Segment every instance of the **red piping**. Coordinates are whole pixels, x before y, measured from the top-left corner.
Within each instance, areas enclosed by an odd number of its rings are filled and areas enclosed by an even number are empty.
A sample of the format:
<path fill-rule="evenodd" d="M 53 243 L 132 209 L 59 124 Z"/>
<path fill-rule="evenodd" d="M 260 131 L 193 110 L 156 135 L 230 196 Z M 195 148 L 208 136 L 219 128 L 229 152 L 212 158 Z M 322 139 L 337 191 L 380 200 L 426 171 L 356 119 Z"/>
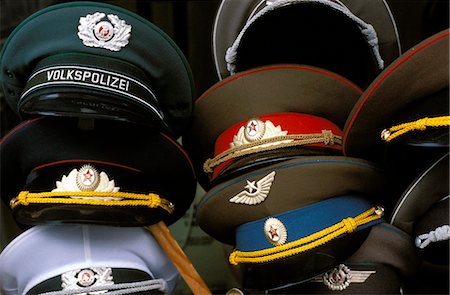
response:
<path fill-rule="evenodd" d="M 17 131 L 31 123 L 39 120 L 44 118 L 46 117 L 36 117 L 38 118 L 31 119 L 27 121 L 23 122 L 23 123 L 18 125 L 8 132 L 9 133 L 5 135 L 0 142 L 0 145 L 10 136 Z"/>
<path fill-rule="evenodd" d="M 110 162 L 96 160 L 78 159 L 71 159 L 69 160 L 62 160 L 48 163 L 35 167 L 32 171 L 51 166 L 56 165 L 68 163 L 94 163 L 103 165 L 107 165 L 114 166 L 127 169 L 136 172 L 142 173 L 142 171 L 138 169 L 123 165 Z"/>
<path fill-rule="evenodd" d="M 281 65 L 276 66 L 272 66 L 251 70 L 234 75 L 220 82 L 206 91 L 195 101 L 196 106 L 200 101 L 211 93 L 224 85 L 229 83 L 243 76 L 249 75 L 254 73 L 272 70 L 275 69 L 284 69 L 305 70 L 310 71 L 322 74 L 336 79 L 337 80 L 346 84 L 357 91 L 357 92 L 361 94 L 364 92 L 360 88 L 348 80 L 334 73 L 323 70 L 317 68 L 313 68 L 302 66 L 297 66 L 293 65 L 291 66 Z"/>

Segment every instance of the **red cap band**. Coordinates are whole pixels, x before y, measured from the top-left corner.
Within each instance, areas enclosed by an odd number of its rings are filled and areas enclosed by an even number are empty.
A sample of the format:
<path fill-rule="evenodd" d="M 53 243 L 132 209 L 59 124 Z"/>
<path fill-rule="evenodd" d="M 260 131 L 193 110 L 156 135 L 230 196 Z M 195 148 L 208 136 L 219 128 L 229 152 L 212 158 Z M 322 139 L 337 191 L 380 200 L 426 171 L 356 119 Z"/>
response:
<path fill-rule="evenodd" d="M 324 129 L 330 131 L 334 136 L 341 137 L 343 132 L 333 123 L 326 119 L 308 114 L 291 113 L 287 112 L 283 113 L 268 114 L 237 123 L 226 130 L 217 138 L 215 144 L 214 157 L 234 147 L 252 144 L 257 144 L 258 141 L 274 137 L 283 136 L 317 134 L 321 134 Z M 342 145 L 335 143 L 331 144 L 319 143 L 312 143 L 304 144 L 304 146 L 329 148 L 337 150 L 342 150 Z M 216 166 L 213 173 L 212 178 L 214 178 L 222 171 L 231 164 L 232 160 L 228 160 Z M 260 146 L 276 145 L 287 141 L 285 139 L 271 143 L 264 143 Z"/>

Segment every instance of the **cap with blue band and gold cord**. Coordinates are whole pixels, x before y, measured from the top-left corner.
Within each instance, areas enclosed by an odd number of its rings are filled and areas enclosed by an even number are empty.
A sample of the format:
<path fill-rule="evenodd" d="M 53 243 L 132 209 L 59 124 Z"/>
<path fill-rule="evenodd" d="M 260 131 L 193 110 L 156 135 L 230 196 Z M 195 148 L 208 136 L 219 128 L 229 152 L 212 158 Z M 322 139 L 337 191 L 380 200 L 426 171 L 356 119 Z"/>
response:
<path fill-rule="evenodd" d="M 178 136 L 182 133 L 191 118 L 195 93 L 192 75 L 187 59 L 172 39 L 159 28 L 147 20 L 125 9 L 111 5 L 95 2 L 71 2 L 50 6 L 26 18 L 10 35 L 3 46 L 0 56 L 0 79 L 7 104 L 22 117 L 39 114 L 48 115 L 114 119 L 140 123 L 158 128 L 171 135 Z"/>
<path fill-rule="evenodd" d="M 351 194 L 359 194 L 374 202 L 381 202 L 385 186 L 383 170 L 377 165 L 362 159 L 339 156 L 300 156 L 285 160 L 249 171 L 232 179 L 219 183 L 210 189 L 198 203 L 197 219 L 200 226 L 204 231 L 219 241 L 229 244 L 235 244 L 235 230 L 242 224 L 306 206 L 336 196 Z"/>
<path fill-rule="evenodd" d="M 392 225 L 382 222 L 370 227 L 370 232 L 360 247 L 346 260 L 307 281 L 298 280 L 288 284 L 282 285 L 276 284 L 277 275 L 265 277 L 264 285 L 267 289 L 265 294 L 334 294 L 338 292 L 342 294 L 383 294 L 401 294 L 406 279 L 416 273 L 420 263 L 414 244 L 413 237 Z M 258 284 L 259 278 L 253 276 L 249 273 L 245 273 L 245 287 L 251 286 L 259 290 Z"/>
<path fill-rule="evenodd" d="M 236 230 L 236 248 L 230 255 L 229 260 L 232 265 L 242 264 L 247 275 L 255 278 L 259 276 L 263 277 L 272 275 L 278 278 L 270 283 L 278 286 L 310 279 L 314 276 L 333 267 L 342 262 L 355 252 L 366 238 L 369 228 L 374 225 L 383 222 L 384 209 L 380 207 L 374 207 L 362 197 L 349 195 L 336 197 L 317 202 L 313 204 L 240 225 Z M 277 274 L 271 273 L 281 266 L 285 261 L 291 275 L 281 271 Z M 261 283 L 267 287 L 268 283 Z"/>
<path fill-rule="evenodd" d="M 230 256 L 230 263 L 234 264 L 243 263 L 263 263 L 308 251 L 319 245 L 326 243 L 330 240 L 377 223 L 383 215 L 383 208 L 373 208 L 365 199 L 349 196 L 343 196 L 325 200 L 294 210 L 275 215 L 238 226 L 236 233 L 236 250 Z"/>

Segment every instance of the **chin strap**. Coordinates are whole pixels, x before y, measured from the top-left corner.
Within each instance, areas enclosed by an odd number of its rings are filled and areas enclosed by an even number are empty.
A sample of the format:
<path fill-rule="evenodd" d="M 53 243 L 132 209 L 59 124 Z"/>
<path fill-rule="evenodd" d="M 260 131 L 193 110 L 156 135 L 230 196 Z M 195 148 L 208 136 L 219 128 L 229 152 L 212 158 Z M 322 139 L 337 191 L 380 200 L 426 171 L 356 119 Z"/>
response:
<path fill-rule="evenodd" d="M 10 205 L 12 209 L 20 205 L 26 206 L 30 204 L 76 204 L 85 205 L 108 206 L 137 206 L 153 208 L 161 208 L 169 213 L 173 213 L 174 205 L 166 199 L 160 197 L 156 194 L 141 194 L 122 192 L 106 192 L 84 191 L 69 192 L 63 191 L 59 191 L 35 193 L 31 193 L 27 191 L 21 191 L 19 195 L 11 200 Z"/>
<path fill-rule="evenodd" d="M 438 128 L 441 127 L 446 127 L 450 126 L 450 116 L 442 116 L 430 118 L 426 117 L 412 122 L 409 122 L 393 126 L 388 129 L 384 129 L 381 133 L 381 137 L 383 141 L 389 142 L 394 139 L 402 135 L 416 130 L 423 131 L 430 127 Z"/>
<path fill-rule="evenodd" d="M 49 292 L 38 294 L 41 295 L 66 295 L 89 294 L 94 294 L 94 292 L 100 292 L 105 291 L 101 294 L 117 295 L 126 294 L 135 294 L 139 292 L 149 291 L 154 290 L 158 290 L 164 293 L 167 289 L 167 284 L 165 280 L 161 279 L 157 279 L 153 280 L 150 280 L 138 282 L 128 283 L 115 284 L 104 286 L 96 286 L 66 290 Z"/>
<path fill-rule="evenodd" d="M 433 230 L 428 233 L 422 234 L 416 237 L 415 242 L 416 246 L 421 249 L 423 249 L 433 242 L 448 240 L 450 239 L 450 226 L 448 225 L 443 225 Z"/>
<path fill-rule="evenodd" d="M 349 217 L 344 219 L 340 222 L 322 230 L 289 243 L 272 248 L 254 251 L 244 252 L 236 250 L 231 253 L 229 257 L 230 264 L 235 265 L 242 263 L 262 263 L 284 258 L 298 254 L 307 251 L 324 244 L 344 234 L 353 232 L 360 226 L 381 218 L 383 215 L 384 210 L 379 207 L 374 207 L 355 217 Z"/>

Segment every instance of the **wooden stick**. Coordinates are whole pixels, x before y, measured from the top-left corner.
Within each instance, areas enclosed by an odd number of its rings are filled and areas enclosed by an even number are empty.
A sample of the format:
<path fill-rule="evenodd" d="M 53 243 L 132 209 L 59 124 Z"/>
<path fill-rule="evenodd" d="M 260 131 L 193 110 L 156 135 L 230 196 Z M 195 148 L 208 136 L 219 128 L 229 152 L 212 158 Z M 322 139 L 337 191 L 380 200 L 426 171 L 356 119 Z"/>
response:
<path fill-rule="evenodd" d="M 163 221 L 161 221 L 156 224 L 150 225 L 148 228 L 155 238 L 172 261 L 182 277 L 193 293 L 194 294 L 212 294 L 194 267 L 191 262 L 172 235 L 169 229 Z"/>

